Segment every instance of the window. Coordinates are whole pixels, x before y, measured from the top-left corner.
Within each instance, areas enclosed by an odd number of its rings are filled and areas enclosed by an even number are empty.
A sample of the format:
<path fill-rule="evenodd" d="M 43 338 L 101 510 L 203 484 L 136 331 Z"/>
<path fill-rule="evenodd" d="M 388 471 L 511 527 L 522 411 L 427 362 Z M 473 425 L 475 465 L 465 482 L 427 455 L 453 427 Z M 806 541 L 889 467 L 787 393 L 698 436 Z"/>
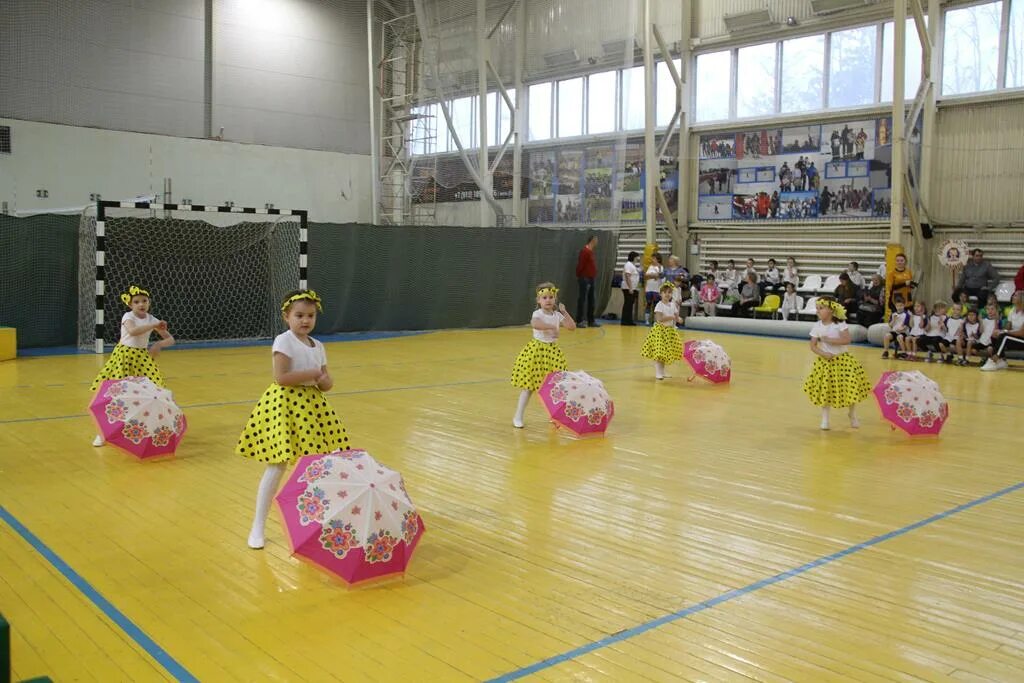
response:
<path fill-rule="evenodd" d="M 588 95 L 587 102 L 588 124 L 587 133 L 592 134 L 612 133 L 615 129 L 616 78 L 617 80 L 617 71 L 611 71 L 589 75 L 588 80 Z"/>
<path fill-rule="evenodd" d="M 496 123 L 497 117 L 497 109 L 500 99 L 495 91 L 487 93 L 487 137 L 488 145 L 494 145 L 498 144 Z M 504 106 L 503 100 L 499 106 Z"/>
<path fill-rule="evenodd" d="M 676 100 L 677 88 L 666 62 L 657 63 L 656 78 L 656 125 L 660 127 L 667 126 L 671 120 L 676 108 Z M 681 67 L 681 60 L 674 60 L 673 63 L 678 73 Z"/>
<path fill-rule="evenodd" d="M 475 103 L 476 97 L 465 97 L 451 101 L 451 115 L 454 130 L 464 149 L 476 148 L 477 144 L 474 133 L 476 127 L 474 119 L 476 111 Z M 458 149 L 453 138 L 450 149 Z"/>
<path fill-rule="evenodd" d="M 945 15 L 945 30 L 943 55 L 942 95 L 962 94 L 990 90 L 997 88 L 998 51 L 1002 6 L 1002 1 L 948 10 Z"/>
<path fill-rule="evenodd" d="M 645 125 L 644 68 L 640 66 L 622 70 L 622 130 L 629 130 L 643 129 Z"/>
<path fill-rule="evenodd" d="M 904 87 L 905 99 L 909 100 L 913 98 L 920 84 L 921 78 L 922 51 L 920 38 L 914 20 L 908 19 L 906 25 L 906 42 L 905 83 Z M 886 102 L 892 101 L 893 97 L 894 22 L 887 22 L 883 27 L 883 48 L 881 82 L 881 101 Z"/>
<path fill-rule="evenodd" d="M 545 140 L 552 137 L 551 125 L 552 117 L 552 83 L 548 82 L 529 86 L 529 119 L 528 123 L 529 129 L 528 140 Z"/>
<path fill-rule="evenodd" d="M 497 101 L 498 113 L 498 129 L 494 138 L 493 144 L 500 145 L 508 134 L 511 127 L 511 119 L 512 113 L 505 101 L 498 93 L 495 93 Z M 512 104 L 516 104 L 516 95 L 514 87 L 506 90 Z"/>
<path fill-rule="evenodd" d="M 737 69 L 737 117 L 743 117 L 770 115 L 775 113 L 776 59 L 776 42 L 738 49 Z"/>
<path fill-rule="evenodd" d="M 784 41 L 782 47 L 781 102 L 781 112 L 786 113 L 808 111 L 822 109 L 823 102 L 824 46 L 825 42 L 824 35 L 813 35 Z"/>
<path fill-rule="evenodd" d="M 720 120 L 729 118 L 731 53 L 728 51 L 699 54 L 696 60 L 695 108 L 695 122 Z"/>
<path fill-rule="evenodd" d="M 584 79 L 581 77 L 558 82 L 558 124 L 557 137 L 565 137 L 578 136 L 583 134 L 583 109 L 584 105 L 583 88 Z"/>
<path fill-rule="evenodd" d="M 1011 88 L 1024 87 L 1024 0 L 1014 0 L 1011 4 L 1007 43 L 1006 72 L 1006 86 Z"/>
<path fill-rule="evenodd" d="M 874 103 L 875 97 L 875 61 L 877 41 L 877 26 L 874 25 L 831 33 L 828 107 L 855 106 Z"/>

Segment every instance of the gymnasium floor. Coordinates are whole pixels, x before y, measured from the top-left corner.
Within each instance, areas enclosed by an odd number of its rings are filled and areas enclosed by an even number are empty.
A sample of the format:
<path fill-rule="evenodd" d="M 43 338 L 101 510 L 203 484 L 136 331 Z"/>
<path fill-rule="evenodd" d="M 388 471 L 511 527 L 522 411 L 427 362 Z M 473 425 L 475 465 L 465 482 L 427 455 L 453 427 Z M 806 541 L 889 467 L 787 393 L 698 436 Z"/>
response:
<path fill-rule="evenodd" d="M 732 385 L 689 384 L 680 364 L 659 384 L 638 352 L 646 329 L 609 326 L 562 334 L 569 365 L 602 378 L 616 401 L 616 415 L 607 438 L 578 441 L 552 431 L 535 401 L 520 432 L 509 425 L 518 392 L 507 384 L 509 368 L 528 328 L 448 332 L 328 345 L 336 387 L 330 396 L 356 444 L 401 472 L 428 528 L 405 579 L 354 590 L 289 556 L 274 510 L 265 552 L 244 546 L 261 466 L 232 455 L 233 445 L 252 405 L 269 381 L 270 355 L 267 347 L 173 350 L 160 357 L 164 374 L 189 417 L 190 431 L 176 458 L 142 464 L 110 447 L 92 448 L 88 385 L 103 359 L 88 355 L 25 358 L 0 365 L 0 609 L 12 624 L 15 679 L 46 674 L 57 680 L 452 681 L 533 676 L 534 680 L 1024 681 L 1024 429 L 1024 372 L 979 373 L 976 369 L 903 363 L 938 380 L 951 404 L 951 417 L 940 438 L 911 439 L 882 423 L 872 398 L 861 405 L 863 428 L 851 432 L 841 412 L 828 433 L 818 431 L 818 413 L 800 391 L 812 358 L 804 341 L 700 333 L 724 345 L 734 359 Z M 873 381 L 895 362 L 882 361 L 877 350 L 854 348 Z"/>

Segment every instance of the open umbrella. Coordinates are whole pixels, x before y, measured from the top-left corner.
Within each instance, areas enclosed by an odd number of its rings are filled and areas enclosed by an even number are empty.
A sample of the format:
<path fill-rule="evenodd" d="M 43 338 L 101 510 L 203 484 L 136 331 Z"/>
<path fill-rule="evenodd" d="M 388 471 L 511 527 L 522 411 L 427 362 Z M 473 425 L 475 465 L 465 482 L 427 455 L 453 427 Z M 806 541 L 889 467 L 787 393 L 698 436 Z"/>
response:
<path fill-rule="evenodd" d="M 566 428 L 578 436 L 604 434 L 614 414 L 614 405 L 601 381 L 582 371 L 557 371 L 549 374 L 539 389 L 538 394 L 546 407 L 553 423 L 557 426 Z"/>
<path fill-rule="evenodd" d="M 424 530 L 423 522 L 407 494 L 401 475 L 378 462 L 364 449 L 301 457 L 291 475 L 276 498 L 294 554 L 352 583 L 404 572 Z"/>
<path fill-rule="evenodd" d="M 938 434 L 949 415 L 948 405 L 939 388 L 938 384 L 919 371 L 889 371 L 884 373 L 873 391 L 881 410 L 882 416 L 892 424 L 893 428 L 898 427 L 911 435 Z"/>
<path fill-rule="evenodd" d="M 731 378 L 731 359 L 722 347 L 709 340 L 698 340 L 694 341 L 687 341 L 684 346 L 683 357 L 691 366 L 696 376 L 700 376 L 714 383 L 720 383 L 729 382 Z"/>
<path fill-rule="evenodd" d="M 89 407 L 104 440 L 142 459 L 174 453 L 187 428 L 185 416 L 173 399 L 172 392 L 157 385 L 145 377 L 130 377 L 124 379 L 106 380 L 102 383 Z"/>

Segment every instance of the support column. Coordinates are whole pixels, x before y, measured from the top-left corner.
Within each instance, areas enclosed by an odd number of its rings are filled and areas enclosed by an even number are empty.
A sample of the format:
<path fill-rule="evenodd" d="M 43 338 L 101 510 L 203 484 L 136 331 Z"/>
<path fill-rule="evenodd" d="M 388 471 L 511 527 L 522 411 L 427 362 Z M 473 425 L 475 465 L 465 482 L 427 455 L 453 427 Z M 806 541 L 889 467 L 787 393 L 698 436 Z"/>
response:
<path fill-rule="evenodd" d="M 374 0 L 367 0 L 367 36 L 369 115 L 371 144 L 370 148 L 372 169 L 371 178 L 371 224 L 376 225 L 380 224 L 380 176 L 381 172 L 380 155 L 381 142 L 377 125 L 376 101 L 377 95 L 375 87 L 376 77 L 373 28 L 374 16 Z"/>
<path fill-rule="evenodd" d="M 907 0 L 894 0 L 894 44 L 893 67 L 893 92 L 891 142 L 891 170 L 890 174 L 891 200 L 890 233 L 886 253 L 886 292 L 892 292 L 893 273 L 895 269 L 895 256 L 902 251 L 902 235 L 904 204 L 903 192 L 906 170 L 904 151 L 905 126 L 904 122 L 905 112 L 904 96 L 905 80 Z M 890 308 L 886 303 L 886 317 Z"/>
<path fill-rule="evenodd" d="M 487 0 L 477 0 L 476 29 L 478 80 L 478 159 L 477 163 L 481 182 L 485 185 L 487 192 L 491 190 L 492 175 L 489 168 L 488 155 L 488 141 L 487 70 L 487 63 L 489 50 L 488 29 L 486 18 Z M 480 227 L 494 225 L 494 213 L 488 203 L 483 200 L 485 188 L 481 187 L 479 207 L 480 211 Z"/>
<path fill-rule="evenodd" d="M 931 47 L 927 74 L 931 82 L 926 95 L 922 120 L 921 178 L 919 180 L 919 190 L 924 219 L 930 221 L 928 214 L 931 204 L 931 184 L 934 155 L 933 147 L 935 138 L 936 116 L 936 79 L 939 72 L 939 52 L 937 48 L 941 16 L 940 0 L 929 0 L 927 9 L 928 23 L 928 36 Z"/>
<path fill-rule="evenodd" d="M 645 186 L 644 197 L 646 244 L 651 245 L 656 244 L 656 190 L 658 186 L 660 167 L 655 142 L 656 109 L 655 102 L 655 72 L 653 56 L 653 46 L 651 0 L 643 0 L 642 22 L 644 34 L 643 50 L 645 113 L 645 131 L 644 138 L 645 160 Z"/>
<path fill-rule="evenodd" d="M 691 38 L 692 34 L 692 8 L 694 4 L 689 0 L 681 0 L 680 76 L 683 86 L 678 92 L 677 108 L 681 111 L 680 118 L 678 148 L 678 213 L 677 224 L 679 245 L 673 247 L 687 265 L 690 261 L 688 252 L 689 234 L 689 224 L 693 205 L 691 191 L 691 178 L 695 178 L 690 158 L 690 137 L 691 115 L 690 109 L 692 86 L 691 74 L 692 60 Z"/>
<path fill-rule="evenodd" d="M 526 207 L 521 199 L 522 181 L 522 145 L 526 122 L 523 120 L 521 103 L 525 101 L 523 78 L 523 62 L 525 55 L 526 0 L 519 0 L 516 10 L 516 35 L 514 57 L 515 62 L 514 69 L 515 107 L 511 113 L 510 120 L 514 126 L 515 134 L 513 141 L 513 155 L 512 210 L 518 226 L 526 226 Z"/>

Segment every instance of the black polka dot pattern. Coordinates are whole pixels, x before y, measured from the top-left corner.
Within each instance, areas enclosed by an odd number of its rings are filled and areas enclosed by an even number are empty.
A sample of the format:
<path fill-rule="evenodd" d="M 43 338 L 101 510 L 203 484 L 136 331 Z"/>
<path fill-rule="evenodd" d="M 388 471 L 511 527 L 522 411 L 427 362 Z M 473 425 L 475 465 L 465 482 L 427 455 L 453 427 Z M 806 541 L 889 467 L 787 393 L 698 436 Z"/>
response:
<path fill-rule="evenodd" d="M 811 372 L 805 381 L 803 389 L 814 405 L 824 407 L 845 408 L 864 400 L 870 393 L 871 387 L 863 367 L 850 353 L 842 353 L 828 360 L 817 356 Z"/>
<path fill-rule="evenodd" d="M 650 329 L 641 349 L 641 356 L 648 359 L 659 361 L 668 364 L 681 360 L 683 348 L 681 338 L 676 328 L 655 324 Z"/>
<path fill-rule="evenodd" d="M 518 354 L 513 367 L 511 379 L 511 384 L 519 388 L 535 391 L 539 388 L 549 373 L 556 371 L 568 370 L 564 354 L 557 344 L 542 342 L 533 338 Z"/>
<path fill-rule="evenodd" d="M 235 452 L 239 455 L 268 463 L 291 463 L 301 456 L 350 449 L 347 432 L 322 392 L 316 386 L 282 386 L 274 383 L 262 394 L 242 432 Z"/>
<path fill-rule="evenodd" d="M 164 387 L 165 383 L 158 367 L 147 349 L 124 346 L 118 343 L 89 388 L 93 391 L 97 390 L 104 380 L 113 380 L 124 379 L 128 377 L 146 377 L 159 386 Z"/>

